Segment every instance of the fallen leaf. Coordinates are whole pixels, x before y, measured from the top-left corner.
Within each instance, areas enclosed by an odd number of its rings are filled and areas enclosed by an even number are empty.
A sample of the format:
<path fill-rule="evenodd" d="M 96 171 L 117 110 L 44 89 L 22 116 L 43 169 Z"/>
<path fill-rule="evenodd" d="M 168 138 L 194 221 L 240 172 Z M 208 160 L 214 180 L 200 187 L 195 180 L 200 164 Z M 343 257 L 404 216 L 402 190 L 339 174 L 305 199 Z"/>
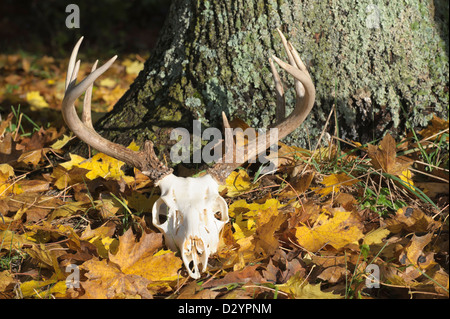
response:
<path fill-rule="evenodd" d="M 137 275 L 131 275 L 123 273 L 118 267 L 104 259 L 100 261 L 99 260 L 91 259 L 82 264 L 80 268 L 88 272 L 84 275 L 89 279 L 81 283 L 82 286 L 85 291 L 83 298 L 93 299 L 132 298 L 151 298 L 153 297 L 147 287 L 150 281 L 147 279 Z"/>
<path fill-rule="evenodd" d="M 12 287 L 16 282 L 16 280 L 14 278 L 12 273 L 8 270 L 5 270 L 0 272 L 0 292 L 3 292 L 7 290 L 8 289 L 12 288 Z"/>
<path fill-rule="evenodd" d="M 449 126 L 449 120 L 445 120 L 436 116 L 437 115 L 433 114 L 433 118 L 431 119 L 431 123 L 424 129 L 418 132 L 424 138 L 428 138 L 442 131 L 448 130 Z M 442 134 L 436 136 L 436 139 L 440 139 L 442 135 Z M 446 140 L 448 143 L 449 139 L 448 134 Z"/>
<path fill-rule="evenodd" d="M 340 187 L 345 186 L 350 186 L 358 182 L 358 180 L 354 179 L 346 174 L 344 173 L 341 173 L 337 174 L 333 174 L 324 178 L 321 184 L 325 185 L 325 188 L 313 188 L 314 192 L 321 195 L 322 197 L 327 195 L 333 192 L 334 193 L 339 193 L 340 189 Z"/>
<path fill-rule="evenodd" d="M 42 96 L 41 96 L 39 91 L 31 91 L 26 94 L 26 101 L 31 105 L 32 109 L 34 108 L 35 110 L 38 109 L 50 106 L 48 104 Z"/>
<path fill-rule="evenodd" d="M 126 68 L 126 72 L 127 74 L 136 75 L 144 68 L 144 64 L 142 62 L 136 61 L 132 61 L 129 59 L 125 59 L 122 63 Z"/>
<path fill-rule="evenodd" d="M 176 280 L 179 276 L 178 271 L 181 268 L 182 262 L 180 258 L 175 256 L 173 252 L 166 250 L 155 251 L 162 246 L 162 234 L 158 233 L 153 233 L 147 234 L 144 232 L 141 237 L 139 242 L 135 242 L 135 238 L 130 228 L 123 236 L 119 237 L 119 246 L 116 255 L 110 254 L 110 260 L 119 266 L 124 273 L 137 275 L 145 278 L 153 282 L 163 282 L 156 285 L 159 286 L 166 286 L 165 282 Z"/>
<path fill-rule="evenodd" d="M 63 135 L 63 138 L 59 140 L 58 140 L 54 143 L 51 146 L 52 149 L 57 150 L 62 149 L 71 139 L 71 137 L 66 135 Z"/>
<path fill-rule="evenodd" d="M 433 236 L 432 232 L 422 236 L 418 236 L 414 234 L 410 242 L 405 249 L 405 256 L 408 261 L 403 262 L 402 254 L 399 258 L 402 262 L 404 264 L 412 263 L 415 266 L 420 268 L 425 269 L 435 264 L 433 256 L 434 256 L 434 252 L 424 252 L 424 248 L 429 244 Z"/>
<path fill-rule="evenodd" d="M 225 189 L 227 189 L 227 197 L 235 197 L 254 188 L 257 185 L 253 185 L 248 174 L 245 170 L 240 170 L 238 171 L 233 171 L 226 179 L 225 185 L 219 186 L 219 192 L 221 192 Z"/>
<path fill-rule="evenodd" d="M 394 139 L 390 134 L 386 134 L 382 141 L 376 146 L 369 144 L 368 147 L 368 155 L 371 159 L 372 164 L 375 169 L 381 169 L 385 172 L 389 174 L 400 176 L 411 165 L 413 161 L 408 159 L 404 157 L 401 159 L 397 159 L 396 152 L 396 143 Z"/>
<path fill-rule="evenodd" d="M 364 236 L 363 243 L 364 244 L 366 245 L 381 244 L 390 232 L 388 229 L 381 227 L 373 230 L 372 230 Z"/>
<path fill-rule="evenodd" d="M 271 255 L 279 248 L 279 243 L 275 233 L 279 228 L 284 221 L 286 220 L 287 216 L 283 214 L 276 214 L 278 215 L 271 216 L 270 220 L 260 226 L 256 228 L 256 231 L 253 238 L 253 243 L 255 247 L 255 253 L 259 253 L 263 255 Z"/>
<path fill-rule="evenodd" d="M 428 230 L 433 229 L 439 226 L 440 224 L 439 222 L 434 220 L 429 216 L 423 213 L 423 211 L 418 208 L 408 207 L 404 207 L 397 210 L 394 216 L 385 220 L 386 227 L 393 233 L 397 233 L 403 230 L 410 232 L 424 232 Z"/>
<path fill-rule="evenodd" d="M 115 87 L 117 83 L 116 82 L 116 81 L 110 78 L 105 78 L 99 81 L 99 83 L 100 86 L 106 87 L 111 89 Z"/>
<path fill-rule="evenodd" d="M 363 237 L 361 222 L 350 212 L 345 212 L 337 211 L 333 217 L 329 218 L 326 214 L 321 214 L 312 229 L 306 226 L 296 227 L 296 237 L 300 246 L 311 252 L 316 252 L 325 246 L 330 245 L 337 249 L 341 249 L 347 245 L 356 241 Z"/>
<path fill-rule="evenodd" d="M 303 277 L 298 274 L 294 274 L 285 284 L 275 285 L 278 289 L 289 294 L 291 298 L 298 299 L 339 299 L 343 297 L 334 293 L 330 292 L 323 292 L 320 288 L 321 284 L 311 284 L 306 281 Z"/>
<path fill-rule="evenodd" d="M 333 266 L 326 268 L 316 277 L 322 280 L 326 281 L 330 283 L 336 283 L 347 276 L 350 277 L 351 275 L 350 271 L 344 267 L 342 266 Z"/>
<path fill-rule="evenodd" d="M 42 281 L 32 280 L 25 282 L 20 285 L 20 289 L 23 297 L 30 297 L 49 298 L 52 294 L 56 297 L 64 297 L 66 290 L 66 285 L 65 281 L 60 281 L 54 276 L 47 280 Z"/>

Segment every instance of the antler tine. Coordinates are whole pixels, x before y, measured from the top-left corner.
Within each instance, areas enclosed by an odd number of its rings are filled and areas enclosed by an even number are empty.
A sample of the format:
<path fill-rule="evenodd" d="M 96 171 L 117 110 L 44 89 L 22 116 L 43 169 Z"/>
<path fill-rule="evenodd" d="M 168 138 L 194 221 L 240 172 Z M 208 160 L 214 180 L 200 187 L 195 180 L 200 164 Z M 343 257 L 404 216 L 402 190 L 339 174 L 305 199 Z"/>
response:
<path fill-rule="evenodd" d="M 314 104 L 315 96 L 315 88 L 310 77 L 308 73 L 306 73 L 298 68 L 284 62 L 275 56 L 271 56 L 279 65 L 281 67 L 295 78 L 301 82 L 305 89 L 305 94 L 303 98 L 305 103 L 297 102 L 295 108 L 289 117 L 296 116 L 296 120 L 298 120 L 298 125 L 304 121 L 311 110 Z M 288 134 L 284 135 L 284 131 L 283 133 L 279 133 L 280 139 Z M 291 123 L 285 123 L 286 121 L 282 123 L 284 127 L 285 125 Z"/>
<path fill-rule="evenodd" d="M 84 37 L 82 36 L 75 45 L 70 57 L 68 67 L 68 71 L 66 76 L 65 89 L 66 90 L 67 90 L 69 85 L 72 81 L 72 80 L 74 73 L 76 58 L 78 51 L 82 41 L 83 41 Z"/>
<path fill-rule="evenodd" d="M 93 83 L 87 88 L 84 98 L 82 115 L 81 119 L 83 123 L 92 129 L 94 129 L 93 127 L 91 115 L 91 101 L 92 97 Z M 97 67 L 98 61 L 97 59 L 96 61 L 92 67 L 91 72 L 91 73 L 95 71 Z"/>
<path fill-rule="evenodd" d="M 97 61 L 93 66 L 90 74 L 83 80 L 76 85 L 76 78 L 80 65 L 80 61 L 75 62 L 79 47 L 82 41 L 82 37 L 75 46 L 72 52 L 69 62 L 65 85 L 66 89 L 64 98 L 62 102 L 62 114 L 65 121 L 74 134 L 87 144 L 105 154 L 115 158 L 141 170 L 142 173 L 150 177 L 157 183 L 165 176 L 171 173 L 172 169 L 167 167 L 159 161 L 154 152 L 152 141 L 147 141 L 144 145 L 142 151 L 136 152 L 121 145 L 112 142 L 99 135 L 93 128 L 91 117 L 91 101 L 92 89 L 94 81 L 107 70 L 113 64 L 117 57 L 117 55 L 113 57 L 103 65 L 97 69 Z M 74 103 L 86 91 L 83 107 L 82 120 L 78 117 Z"/>
<path fill-rule="evenodd" d="M 276 92 L 276 124 L 280 123 L 285 119 L 286 115 L 285 102 L 283 85 L 280 78 L 278 71 L 276 69 L 272 59 L 270 58 L 269 57 L 269 61 L 274 80 Z"/>
<path fill-rule="evenodd" d="M 278 130 L 278 140 L 281 140 L 293 131 L 304 121 L 314 105 L 315 95 L 315 88 L 311 78 L 304 64 L 301 60 L 297 52 L 290 43 L 287 42 L 283 34 L 277 29 L 289 58 L 290 64 L 282 61 L 274 55 L 269 61 L 274 78 L 277 97 L 277 114 L 281 115 L 284 102 L 284 92 L 279 75 L 273 63 L 272 58 L 282 68 L 293 76 L 295 80 L 296 103 L 293 111 L 288 117 L 284 118 L 285 114 L 282 114 L 283 120 L 277 124 L 274 128 Z M 244 162 L 254 158 L 261 152 L 270 147 L 278 141 L 271 140 L 271 134 L 261 134 L 257 137 L 258 143 L 253 140 L 248 141 L 248 147 Z M 224 183 L 227 176 L 237 167 L 243 163 L 227 163 L 219 162 L 207 171 L 220 183 Z M 264 150 L 258 147 L 261 137 L 264 146 Z"/>
<path fill-rule="evenodd" d="M 283 34 L 278 28 L 276 29 L 281 39 L 283 45 L 288 56 L 289 63 L 294 66 L 296 66 L 300 67 L 296 64 L 296 61 L 293 55 L 292 49 L 293 47 L 288 42 Z M 297 99 L 301 98 L 304 94 L 304 88 L 302 84 L 302 83 L 297 80 L 294 81 L 295 90 L 297 94 Z M 304 68 L 304 64 L 302 63 L 302 64 Z"/>

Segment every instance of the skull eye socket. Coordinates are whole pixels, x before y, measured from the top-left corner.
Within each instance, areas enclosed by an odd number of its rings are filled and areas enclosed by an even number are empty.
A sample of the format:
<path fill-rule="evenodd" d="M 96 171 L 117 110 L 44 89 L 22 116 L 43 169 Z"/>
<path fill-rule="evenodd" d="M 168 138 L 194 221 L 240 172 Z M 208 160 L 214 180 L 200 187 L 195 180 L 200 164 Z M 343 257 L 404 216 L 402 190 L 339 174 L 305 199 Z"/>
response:
<path fill-rule="evenodd" d="M 154 212 L 156 215 L 156 220 L 159 226 L 160 225 L 164 224 L 167 221 L 169 213 L 169 209 L 168 205 L 164 202 L 165 201 L 161 199 L 157 201 L 161 201 L 158 203 L 156 203 L 157 205 L 156 211 L 155 209 Z"/>
<path fill-rule="evenodd" d="M 215 211 L 214 216 L 217 220 L 222 221 L 222 213 L 220 210 L 216 212 Z"/>
<path fill-rule="evenodd" d="M 213 206 L 214 218 L 218 221 L 223 222 L 227 222 L 228 220 L 228 209 L 227 205 L 225 201 L 222 197 L 218 197 L 215 202 Z"/>

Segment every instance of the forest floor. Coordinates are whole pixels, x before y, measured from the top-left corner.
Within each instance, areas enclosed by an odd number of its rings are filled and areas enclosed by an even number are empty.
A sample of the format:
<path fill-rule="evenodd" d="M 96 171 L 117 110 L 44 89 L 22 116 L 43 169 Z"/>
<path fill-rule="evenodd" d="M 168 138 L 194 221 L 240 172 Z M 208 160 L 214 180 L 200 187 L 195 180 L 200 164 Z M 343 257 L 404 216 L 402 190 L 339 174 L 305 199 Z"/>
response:
<path fill-rule="evenodd" d="M 166 249 L 162 236 L 151 224 L 151 210 L 159 191 L 148 178 L 136 170 L 130 172 L 121 170 L 123 163 L 99 153 L 88 159 L 68 153 L 67 143 L 74 138 L 64 125 L 60 112 L 67 61 L 47 56 L 39 57 L 23 53 L 0 56 L 0 298 L 356 298 L 449 298 L 448 220 L 449 204 L 449 122 L 436 117 L 425 129 L 405 131 L 405 138 L 397 141 L 388 134 L 382 139 L 363 145 L 356 141 L 347 141 L 332 135 L 325 144 L 325 133 L 315 149 L 308 150 L 279 143 L 279 169 L 275 174 L 262 175 L 257 167 L 246 167 L 231 174 L 221 191 L 229 206 L 230 221 L 223 230 L 218 252 L 210 258 L 207 271 L 197 280 L 189 278 L 178 253 Z M 119 59 L 95 84 L 93 96 L 94 120 L 109 110 L 123 94 L 141 69 L 147 57 L 130 54 Z M 79 79 L 90 71 L 88 63 L 82 63 Z M 327 126 L 323 133 L 334 130 Z"/>

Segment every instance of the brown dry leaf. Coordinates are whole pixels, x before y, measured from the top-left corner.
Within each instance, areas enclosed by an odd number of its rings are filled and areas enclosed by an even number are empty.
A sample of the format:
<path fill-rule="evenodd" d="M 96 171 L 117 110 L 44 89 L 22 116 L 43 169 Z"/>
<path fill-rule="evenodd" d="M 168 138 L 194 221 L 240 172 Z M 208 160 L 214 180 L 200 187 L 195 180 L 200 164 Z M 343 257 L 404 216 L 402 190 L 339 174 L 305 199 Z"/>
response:
<path fill-rule="evenodd" d="M 193 281 L 189 283 L 184 287 L 183 287 L 177 299 L 214 299 L 219 293 L 219 292 L 207 289 L 205 289 L 195 281 Z"/>
<path fill-rule="evenodd" d="M 424 129 L 419 132 L 419 133 L 423 138 L 427 138 L 432 136 L 442 131 L 447 130 L 448 130 L 449 126 L 449 120 L 445 121 L 445 120 L 440 118 L 435 115 L 434 114 L 430 124 Z M 436 138 L 440 138 L 441 134 L 436 137 Z M 447 136 L 447 143 L 448 141 L 448 134 Z"/>
<path fill-rule="evenodd" d="M 279 243 L 275 233 L 279 228 L 284 221 L 286 220 L 287 216 L 279 213 L 279 214 L 270 217 L 270 220 L 262 225 L 256 228 L 256 232 L 253 238 L 253 243 L 255 247 L 255 252 L 264 255 L 271 255 L 279 248 Z"/>
<path fill-rule="evenodd" d="M 422 236 L 418 236 L 414 234 L 410 242 L 406 247 L 404 253 L 400 255 L 399 260 L 404 264 L 408 264 L 412 263 L 416 267 L 426 269 L 435 264 L 433 252 L 423 252 L 424 248 L 429 244 L 433 236 L 432 232 Z"/>
<path fill-rule="evenodd" d="M 22 153 L 23 147 L 15 141 L 13 140 L 11 132 L 7 132 L 3 138 L 4 139 L 0 139 L 0 163 L 11 163 L 15 161 L 19 158 Z"/>
<path fill-rule="evenodd" d="M 64 277 L 58 264 L 57 258 L 65 253 L 64 247 L 59 244 L 53 243 L 49 244 L 45 244 L 41 243 L 42 244 L 35 244 L 31 247 L 23 250 L 29 255 L 36 261 L 38 262 L 39 266 L 53 270 L 58 278 L 59 279 L 63 279 Z"/>
<path fill-rule="evenodd" d="M 296 197 L 304 193 L 308 190 L 315 175 L 315 171 L 311 170 L 306 170 L 302 175 L 298 175 L 299 173 L 294 177 L 292 181 L 290 181 L 290 186 L 285 187 L 278 197 L 280 199 L 291 198 Z"/>
<path fill-rule="evenodd" d="M 173 281 L 179 278 L 178 271 L 181 267 L 182 263 L 181 259 L 175 256 L 173 252 L 166 250 L 155 251 L 162 247 L 162 234 L 158 233 L 154 233 L 146 234 L 144 231 L 138 243 L 135 238 L 130 228 L 123 236 L 119 237 L 119 246 L 116 255 L 110 255 L 110 260 L 119 266 L 122 271 L 127 274 L 133 274 L 141 276 L 153 282 L 161 282 L 154 285 L 166 287 L 167 282 Z"/>
<path fill-rule="evenodd" d="M 119 237 L 119 245 L 118 250 L 116 254 L 110 256 L 110 260 L 120 266 L 120 268 L 124 271 L 129 268 L 130 268 L 137 262 L 142 259 L 151 258 L 156 251 L 161 248 L 163 243 L 162 238 L 162 234 L 158 233 L 152 233 L 148 234 L 144 232 L 138 243 L 130 227 L 123 235 Z"/>
<path fill-rule="evenodd" d="M 437 221 L 433 220 L 430 216 L 426 215 L 423 211 L 418 208 L 404 207 L 397 210 L 396 214 L 391 218 L 385 220 L 386 226 L 392 233 L 397 233 L 403 230 L 410 232 L 424 232 L 428 230 L 434 229 L 441 224 Z"/>
<path fill-rule="evenodd" d="M 89 272 L 86 275 L 88 281 L 82 283 L 83 287 L 86 291 L 85 298 L 135 298 L 137 297 L 148 298 L 152 297 L 151 291 L 170 291 L 170 283 L 179 278 L 178 271 L 182 264 L 181 258 L 175 257 L 173 252 L 161 250 L 157 251 L 162 245 L 162 234 L 151 233 L 149 234 L 143 233 L 139 241 L 136 242 L 131 227 L 123 236 L 119 237 L 119 244 L 116 255 L 109 254 L 109 263 L 105 260 L 100 261 L 92 259 L 84 263 L 81 267 Z"/>
<path fill-rule="evenodd" d="M 435 287 L 435 290 L 439 293 L 449 296 L 449 275 L 442 268 L 438 269 L 433 276 L 433 283 Z"/>
<path fill-rule="evenodd" d="M 19 157 L 17 161 L 22 162 L 26 164 L 30 164 L 34 166 L 35 168 L 44 157 L 46 153 L 51 149 L 49 148 L 41 148 L 43 149 L 34 150 L 22 153 Z"/>
<path fill-rule="evenodd" d="M 124 274 L 118 267 L 106 260 L 100 260 L 91 259 L 82 264 L 80 268 L 87 271 L 85 276 L 89 279 L 81 284 L 85 291 L 85 295 L 81 298 L 95 299 L 128 298 L 152 298 L 152 295 L 147 288 L 150 281 L 147 279 L 137 275 Z"/>
<path fill-rule="evenodd" d="M 333 217 L 329 218 L 326 213 L 321 214 L 312 228 L 305 226 L 296 227 L 296 237 L 300 246 L 311 252 L 316 252 L 327 245 L 331 245 L 336 249 L 340 249 L 351 243 L 356 241 L 363 237 L 362 228 L 364 227 L 354 213 L 342 211 L 336 211 Z"/>
<path fill-rule="evenodd" d="M 351 276 L 351 272 L 344 266 L 332 266 L 323 270 L 317 277 L 317 278 L 321 279 L 330 283 L 336 283 L 347 276 L 349 277 Z"/>
<path fill-rule="evenodd" d="M 368 156 L 371 158 L 373 167 L 376 169 L 381 169 L 385 172 L 389 174 L 396 175 L 400 176 L 411 165 L 413 161 L 406 158 L 397 159 L 396 152 L 396 143 L 393 137 L 388 133 L 379 144 L 380 145 L 376 146 L 369 144 L 368 147 Z"/>
<path fill-rule="evenodd" d="M 6 130 L 10 125 L 14 115 L 12 112 L 7 115 L 7 118 L 0 122 L 0 137 L 2 137 Z"/>
<path fill-rule="evenodd" d="M 264 278 L 261 275 L 257 270 L 260 265 L 249 265 L 240 270 L 227 273 L 223 278 L 219 279 L 215 279 L 205 283 L 201 287 L 207 288 L 220 286 L 224 286 L 232 284 L 241 283 L 239 284 L 248 283 L 261 283 L 265 282 Z"/>
<path fill-rule="evenodd" d="M 11 251 L 12 250 L 21 250 L 24 244 L 25 245 L 30 245 L 34 244 L 34 242 L 27 239 L 25 235 L 20 235 L 10 230 L 1 230 L 0 233 L 0 250 L 3 249 Z"/>
<path fill-rule="evenodd" d="M 87 169 L 76 167 L 74 167 L 69 170 L 61 166 L 56 166 L 53 170 L 52 174 L 50 175 L 54 180 L 54 184 L 59 190 L 64 189 L 69 186 L 84 182 L 86 180 L 85 175 L 89 172 Z"/>
<path fill-rule="evenodd" d="M 8 270 L 5 270 L 0 272 L 0 292 L 3 292 L 7 290 L 8 289 L 12 288 L 16 281 L 14 278 L 12 273 Z"/>
<path fill-rule="evenodd" d="M 416 186 L 423 190 L 423 191 L 427 196 L 431 198 L 435 198 L 438 194 L 444 194 L 448 195 L 449 193 L 449 183 L 431 182 L 415 182 Z"/>

